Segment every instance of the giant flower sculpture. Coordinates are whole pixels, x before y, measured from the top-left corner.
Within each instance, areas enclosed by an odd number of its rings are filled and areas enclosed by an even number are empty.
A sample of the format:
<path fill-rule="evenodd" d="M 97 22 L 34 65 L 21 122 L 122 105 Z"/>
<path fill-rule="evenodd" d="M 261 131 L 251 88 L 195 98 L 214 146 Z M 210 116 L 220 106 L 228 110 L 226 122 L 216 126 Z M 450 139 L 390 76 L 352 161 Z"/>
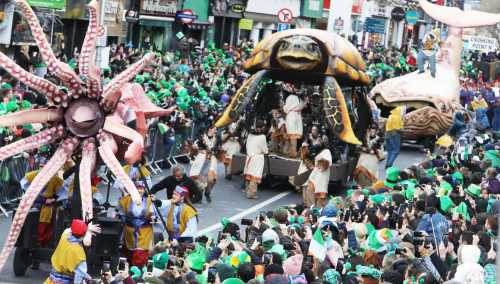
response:
<path fill-rule="evenodd" d="M 4 54 L 0 52 L 0 66 L 28 87 L 47 96 L 50 107 L 40 109 L 21 111 L 0 117 L 0 128 L 29 123 L 46 123 L 52 126 L 35 135 L 0 148 L 0 161 L 21 152 L 37 148 L 43 145 L 51 144 L 57 147 L 54 154 L 32 182 L 21 199 L 6 241 L 0 255 L 0 269 L 3 267 L 17 240 L 28 212 L 36 198 L 48 182 L 73 155 L 81 156 L 79 171 L 79 182 L 82 205 L 82 215 L 87 221 L 92 218 L 91 174 L 96 164 L 97 154 L 122 184 L 137 204 L 141 204 L 141 199 L 135 186 L 123 169 L 116 154 L 118 149 L 117 141 L 125 139 L 131 141 L 122 157 L 130 165 L 141 159 L 146 131 L 146 119 L 155 116 L 168 115 L 171 111 L 156 107 L 147 99 L 141 86 L 128 82 L 154 58 L 154 54 L 149 54 L 112 79 L 106 86 L 102 87 L 99 70 L 95 65 L 96 41 L 104 29 L 98 25 L 98 2 L 93 0 L 89 4 L 89 24 L 79 59 L 79 75 L 65 63 L 58 60 L 53 53 L 34 12 L 25 0 L 15 0 L 28 22 L 41 53 L 50 73 L 58 78 L 65 88 L 33 75 L 24 70 Z"/>

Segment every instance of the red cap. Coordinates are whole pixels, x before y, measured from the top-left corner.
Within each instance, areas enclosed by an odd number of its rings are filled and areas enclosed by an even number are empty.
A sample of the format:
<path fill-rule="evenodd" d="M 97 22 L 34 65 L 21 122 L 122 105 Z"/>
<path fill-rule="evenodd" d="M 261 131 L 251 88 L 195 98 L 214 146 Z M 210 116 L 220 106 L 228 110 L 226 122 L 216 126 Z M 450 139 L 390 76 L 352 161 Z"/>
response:
<path fill-rule="evenodd" d="M 77 219 L 73 219 L 71 225 L 71 231 L 74 236 L 78 238 L 84 236 L 87 230 L 87 225 L 83 220 Z"/>

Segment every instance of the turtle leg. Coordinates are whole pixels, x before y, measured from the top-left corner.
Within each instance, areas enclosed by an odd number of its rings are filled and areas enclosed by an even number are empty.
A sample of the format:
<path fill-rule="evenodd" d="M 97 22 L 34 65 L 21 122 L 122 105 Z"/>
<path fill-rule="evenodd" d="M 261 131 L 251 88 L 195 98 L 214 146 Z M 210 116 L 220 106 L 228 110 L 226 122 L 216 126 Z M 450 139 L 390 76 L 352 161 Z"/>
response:
<path fill-rule="evenodd" d="M 323 109 L 328 125 L 341 140 L 347 143 L 360 145 L 362 143 L 357 138 L 353 132 L 346 103 L 341 89 L 336 80 L 332 77 L 326 77 L 323 86 Z"/>
<path fill-rule="evenodd" d="M 221 128 L 239 119 L 251 99 L 255 94 L 259 85 L 259 84 L 268 72 L 267 70 L 261 70 L 256 73 L 246 80 L 234 96 L 222 115 L 218 120 L 215 125 L 217 128 Z"/>

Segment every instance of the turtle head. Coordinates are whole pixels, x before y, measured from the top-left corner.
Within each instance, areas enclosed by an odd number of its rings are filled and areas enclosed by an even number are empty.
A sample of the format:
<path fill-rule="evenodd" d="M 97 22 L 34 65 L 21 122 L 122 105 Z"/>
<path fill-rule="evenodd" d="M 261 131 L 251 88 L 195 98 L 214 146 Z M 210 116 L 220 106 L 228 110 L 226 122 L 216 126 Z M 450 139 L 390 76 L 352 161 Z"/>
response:
<path fill-rule="evenodd" d="M 323 54 L 320 45 L 311 37 L 301 35 L 297 35 L 282 39 L 277 43 L 276 60 L 282 68 L 287 70 L 306 71 L 312 70 L 321 65 Z"/>

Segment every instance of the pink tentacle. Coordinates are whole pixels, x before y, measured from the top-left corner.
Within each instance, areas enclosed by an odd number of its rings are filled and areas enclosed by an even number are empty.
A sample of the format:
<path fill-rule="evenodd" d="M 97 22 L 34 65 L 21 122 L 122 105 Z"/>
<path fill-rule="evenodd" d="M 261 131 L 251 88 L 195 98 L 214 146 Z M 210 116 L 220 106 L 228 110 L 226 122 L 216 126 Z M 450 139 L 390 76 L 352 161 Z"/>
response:
<path fill-rule="evenodd" d="M 38 123 L 57 122 L 62 120 L 63 116 L 61 110 L 50 109 L 46 108 L 42 108 L 40 109 L 26 110 L 8 114 L 6 115 L 0 116 L 0 127 L 7 127 L 25 124 L 34 123 Z"/>
<path fill-rule="evenodd" d="M 27 215 L 36 198 L 50 180 L 70 157 L 77 145 L 78 140 L 74 138 L 70 138 L 65 140 L 45 166 L 41 169 L 32 182 L 23 196 L 12 222 L 12 225 L 0 255 L 0 270 L 3 268 L 8 258 L 11 253 L 18 238 Z"/>
<path fill-rule="evenodd" d="M 88 138 L 83 142 L 82 147 L 82 157 L 79 170 L 79 176 L 80 190 L 82 205 L 82 215 L 85 220 L 91 220 L 93 217 L 92 190 L 91 183 L 91 173 L 95 167 L 97 152 L 94 138 Z"/>
<path fill-rule="evenodd" d="M 82 47 L 79 59 L 79 66 L 80 74 L 87 78 L 88 90 L 88 97 L 96 97 L 100 94 L 101 88 L 100 78 L 95 65 L 95 58 L 96 42 L 102 27 L 99 26 L 98 23 L 99 12 L 98 5 L 96 0 L 92 0 L 88 5 L 89 11 L 89 23 L 87 31 Z"/>
<path fill-rule="evenodd" d="M 67 95 L 63 92 L 54 84 L 40 77 L 34 75 L 28 72 L 14 62 L 14 61 L 4 54 L 0 52 L 0 65 L 15 78 L 32 89 L 38 92 L 46 94 L 49 100 L 50 101 L 57 104 L 67 100 Z"/>
<path fill-rule="evenodd" d="M 134 78 L 136 74 L 140 72 L 149 62 L 155 58 L 155 54 L 149 53 L 140 60 L 132 65 L 127 69 L 118 75 L 108 83 L 105 87 L 103 91 L 102 99 L 101 103 L 106 110 L 109 111 L 113 110 L 119 100 L 121 96 L 120 90 L 124 84 Z"/>
<path fill-rule="evenodd" d="M 48 64 L 48 70 L 62 81 L 69 88 L 81 93 L 82 89 L 81 88 L 82 81 L 74 71 L 70 68 L 68 64 L 59 61 L 53 53 L 52 49 L 46 38 L 37 18 L 29 4 L 24 0 L 15 0 L 16 4 L 18 5 L 27 21 L 38 46 L 43 59 Z"/>
<path fill-rule="evenodd" d="M 141 159 L 144 148 L 144 137 L 133 129 L 123 124 L 123 123 L 112 117 L 108 116 L 105 121 L 103 129 L 108 132 L 114 134 L 132 141 L 124 155 L 125 160 L 127 164 L 133 164 L 137 162 Z"/>
<path fill-rule="evenodd" d="M 0 160 L 3 160 L 9 157 L 25 151 L 31 150 L 54 142 L 62 137 L 64 133 L 64 129 L 61 125 L 57 127 L 53 127 L 42 131 L 34 135 L 7 145 L 0 148 Z"/>
<path fill-rule="evenodd" d="M 113 139 L 110 135 L 105 133 L 101 133 L 98 137 L 100 144 L 98 148 L 101 158 L 111 171 L 125 188 L 130 195 L 132 199 L 136 204 L 140 205 L 142 202 L 142 200 L 137 189 L 135 185 L 128 175 L 124 170 L 114 154 L 113 150 L 110 146 L 109 141 Z"/>

